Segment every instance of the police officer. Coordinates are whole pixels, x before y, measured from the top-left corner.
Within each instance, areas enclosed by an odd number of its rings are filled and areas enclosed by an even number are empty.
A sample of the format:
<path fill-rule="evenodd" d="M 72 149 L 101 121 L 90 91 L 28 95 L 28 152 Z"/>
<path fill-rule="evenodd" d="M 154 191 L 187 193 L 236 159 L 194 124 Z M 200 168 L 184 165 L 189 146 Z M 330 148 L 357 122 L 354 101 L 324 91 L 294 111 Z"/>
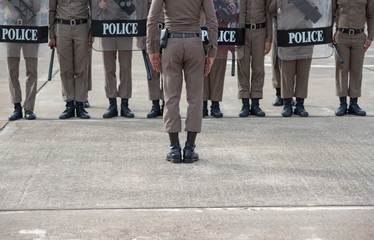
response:
<path fill-rule="evenodd" d="M 207 76 L 214 61 L 217 47 L 217 21 L 215 16 L 213 4 L 211 0 L 153 0 L 148 18 L 147 27 L 147 48 L 152 65 L 155 70 L 159 72 L 162 70 L 164 77 L 164 98 L 165 102 L 164 115 L 164 130 L 169 133 L 170 143 L 170 151 L 167 155 L 167 160 L 176 163 L 182 162 L 181 149 L 179 142 L 178 134 L 181 130 L 181 120 L 179 108 L 183 79 L 185 75 L 186 91 L 188 106 L 185 130 L 187 131 L 187 138 L 183 152 L 183 162 L 190 163 L 199 160 L 198 154 L 195 151 L 195 141 L 197 133 L 201 131 L 202 119 L 203 85 L 203 77 Z M 155 39 L 157 28 L 158 19 L 164 5 L 165 17 L 165 28 L 168 29 L 167 40 L 167 46 L 163 49 L 162 62 L 158 52 L 159 48 Z M 201 32 L 200 28 L 201 10 L 205 13 L 210 44 L 208 45 L 207 54 L 205 54 L 201 40 Z"/>
<path fill-rule="evenodd" d="M 230 46 L 222 45 L 218 46 L 217 53 L 217 57 L 215 60 L 209 75 L 204 78 L 203 107 L 203 117 L 208 116 L 208 100 L 211 100 L 210 113 L 212 117 L 219 118 L 223 117 L 222 111 L 221 113 L 219 102 L 221 102 L 223 98 L 223 92 L 225 75 L 226 71 L 227 57 Z M 238 3 L 234 0 L 213 0 L 215 7 L 218 24 L 218 26 L 224 28 L 231 27 L 235 27 L 238 23 Z M 224 7 L 224 10 L 220 9 Z"/>
<path fill-rule="evenodd" d="M 131 48 L 132 46 L 132 38 L 102 38 L 103 56 L 105 79 L 105 88 L 106 96 L 109 100 L 109 107 L 103 115 L 103 118 L 110 118 L 118 116 L 117 103 L 117 97 L 121 97 L 121 110 L 120 115 L 127 118 L 133 118 L 134 114 L 129 107 L 128 101 L 132 93 L 132 74 L 131 70 L 132 54 Z M 95 0 L 93 4 L 97 4 L 99 7 L 102 20 L 124 19 L 128 19 L 130 18 L 129 14 L 125 11 L 113 0 L 104 1 L 102 0 Z M 116 64 L 117 55 L 118 55 L 120 79 L 119 77 L 119 86 L 117 88 L 116 68 Z"/>
<path fill-rule="evenodd" d="M 151 110 L 147 113 L 147 118 L 154 118 L 160 116 L 162 116 L 163 112 L 163 103 L 160 107 L 160 100 L 164 101 L 163 100 L 163 92 L 161 87 L 160 86 L 160 73 L 156 72 L 152 67 L 150 67 L 151 79 L 152 80 L 147 81 L 148 89 L 148 96 L 150 101 L 152 101 L 152 106 Z M 163 22 L 163 13 L 159 20 L 161 27 Z M 151 4 L 152 0 L 148 0 L 148 11 L 149 11 Z M 147 55 L 147 61 L 149 66 L 151 66 L 148 54 Z M 158 36 L 155 40 L 159 42 L 159 37 Z"/>
<path fill-rule="evenodd" d="M 60 66 L 62 85 L 62 94 L 63 98 L 66 103 L 66 110 L 58 117 L 61 119 L 67 119 L 75 116 L 75 109 L 77 116 L 83 119 L 89 119 L 90 115 L 85 110 L 83 104 L 87 97 L 88 86 L 87 75 L 87 69 L 89 57 L 89 43 L 90 41 L 88 20 L 89 16 L 89 0 L 68 0 L 62 1 L 54 0 L 50 0 L 49 3 L 50 47 L 56 47 Z"/>
<path fill-rule="evenodd" d="M 22 100 L 22 94 L 19 79 L 19 75 L 20 53 L 22 48 L 25 61 L 26 69 L 26 94 L 24 103 L 25 119 L 30 120 L 36 119 L 36 115 L 33 113 L 34 109 L 37 87 L 37 76 L 38 50 L 39 44 L 17 43 L 7 43 L 7 62 L 9 77 L 9 85 L 12 102 L 14 105 L 14 112 L 7 118 L 12 121 L 23 117 L 21 104 Z M 35 17 L 27 20 L 24 15 L 20 12 L 23 8 L 19 4 L 19 2 L 12 2 L 14 3 L 7 2 L 5 16 L 5 23 L 8 25 L 28 25 L 35 26 Z M 41 10 L 41 1 L 37 0 L 32 1 L 30 0 L 24 0 L 24 2 L 33 13 L 36 14 Z"/>
<path fill-rule="evenodd" d="M 281 96 L 284 101 L 284 107 L 281 113 L 283 117 L 290 117 L 293 113 L 306 118 L 309 114 L 304 107 L 304 100 L 307 96 L 308 90 L 308 83 L 313 51 L 313 46 L 307 46 L 305 47 L 292 47 L 292 49 L 287 49 L 289 55 L 298 55 L 306 56 L 301 59 L 291 60 L 282 60 L 280 57 L 278 61 L 280 67 L 281 81 Z M 292 17 L 287 18 L 289 22 L 283 24 L 291 27 L 294 25 L 300 27 L 301 25 L 307 28 L 312 24 L 311 20 L 305 17 L 303 13 L 290 1 L 285 1 L 279 10 L 277 10 L 277 5 L 274 0 L 269 7 L 271 13 L 274 14 L 279 11 L 281 12 L 287 9 L 287 15 Z M 296 106 L 293 112 L 292 99 L 296 95 Z"/>
<path fill-rule="evenodd" d="M 271 14 L 268 11 L 270 0 L 244 0 L 240 2 L 240 23 L 245 25 L 246 29 L 245 36 L 244 57 L 238 60 L 238 86 L 239 90 L 238 95 L 239 99 L 242 99 L 242 109 L 239 113 L 239 117 L 245 117 L 252 113 L 253 115 L 262 117 L 266 115 L 259 106 L 259 99 L 263 99 L 263 89 L 265 73 L 264 66 L 264 56 L 271 50 L 272 28 Z M 249 98 L 251 98 L 251 105 L 250 107 Z M 249 73 L 252 68 L 252 74 Z"/>
<path fill-rule="evenodd" d="M 362 71 L 365 53 L 370 46 L 373 39 L 374 29 L 374 18 L 373 14 L 374 8 L 374 0 L 353 0 L 347 1 L 337 0 L 333 0 L 333 14 L 336 18 L 336 33 L 334 39 L 336 46 L 340 53 L 345 63 L 340 63 L 339 59 L 336 56 L 336 72 L 335 76 L 336 82 L 336 94 L 340 100 L 340 106 L 335 113 L 336 116 L 342 116 L 348 113 L 349 114 L 361 116 L 365 116 L 367 113 L 358 106 L 358 97 L 361 97 Z M 366 21 L 368 27 L 367 36 L 364 31 Z M 350 97 L 349 109 L 347 106 L 347 96 Z"/>

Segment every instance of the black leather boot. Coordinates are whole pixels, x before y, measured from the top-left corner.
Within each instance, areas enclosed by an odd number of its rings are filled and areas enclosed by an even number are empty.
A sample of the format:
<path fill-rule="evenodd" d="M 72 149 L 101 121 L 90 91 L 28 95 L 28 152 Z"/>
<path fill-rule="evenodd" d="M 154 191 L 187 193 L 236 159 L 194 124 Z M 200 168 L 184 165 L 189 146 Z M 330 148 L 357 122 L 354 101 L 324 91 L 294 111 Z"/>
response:
<path fill-rule="evenodd" d="M 343 116 L 347 114 L 347 98 L 346 96 L 344 97 L 339 97 L 340 103 L 340 107 L 335 111 L 335 115 L 338 116 Z"/>
<path fill-rule="evenodd" d="M 284 101 L 284 107 L 281 113 L 282 116 L 284 117 L 288 117 L 292 116 L 293 111 L 292 102 L 292 98 L 287 98 L 283 99 Z"/>
<path fill-rule="evenodd" d="M 82 119 L 90 119 L 90 115 L 88 113 L 84 108 L 84 106 L 83 102 L 80 102 L 76 101 L 76 113 L 77 117 L 81 118 Z"/>
<path fill-rule="evenodd" d="M 69 101 L 71 102 L 66 102 L 66 107 L 65 111 L 61 114 L 60 113 L 59 119 L 68 119 L 74 117 L 75 117 L 75 102 L 73 101 Z"/>
<path fill-rule="evenodd" d="M 357 103 L 358 99 L 359 98 L 350 98 L 350 102 L 348 110 L 348 114 L 350 114 L 360 116 L 366 116 L 366 112 L 359 107 Z"/>
<path fill-rule="evenodd" d="M 245 117 L 249 116 L 250 112 L 250 109 L 249 98 L 243 98 L 242 100 L 243 106 L 242 104 L 242 109 L 239 113 L 240 118 L 241 117 Z"/>
<path fill-rule="evenodd" d="M 220 110 L 220 106 L 218 101 L 212 101 L 211 110 L 211 116 L 212 116 L 216 118 L 221 118 L 223 117 L 223 113 Z"/>
<path fill-rule="evenodd" d="M 15 103 L 14 106 L 14 112 L 10 115 L 8 117 L 9 120 L 12 121 L 17 120 L 23 117 L 22 111 L 22 107 L 20 103 Z"/>
<path fill-rule="evenodd" d="M 148 118 L 154 118 L 158 116 L 162 116 L 162 114 L 159 103 L 159 100 L 153 100 L 152 103 L 152 107 L 150 111 L 148 112 L 147 117 Z"/>
<path fill-rule="evenodd" d="M 294 114 L 299 115 L 301 117 L 308 117 L 309 113 L 305 110 L 304 105 L 304 98 L 296 98 L 296 105 L 294 110 Z"/>
<path fill-rule="evenodd" d="M 265 112 L 263 112 L 261 108 L 259 106 L 259 100 L 258 98 L 255 98 L 251 99 L 252 104 L 251 105 L 251 114 L 259 117 L 263 117 L 265 116 Z"/>
<path fill-rule="evenodd" d="M 280 88 L 276 88 L 276 98 L 272 103 L 273 106 L 282 106 L 283 104 L 283 99 L 281 97 L 281 92 L 280 94 L 281 89 Z"/>
<path fill-rule="evenodd" d="M 117 99 L 115 98 L 109 98 L 109 107 L 105 113 L 103 114 L 103 118 L 112 118 L 118 116 L 117 103 Z"/>
<path fill-rule="evenodd" d="M 181 153 L 181 149 L 178 136 L 178 132 L 174 133 L 169 133 L 170 145 L 170 151 L 167 155 L 166 160 L 171 162 L 174 163 L 181 163 L 182 161 Z"/>
<path fill-rule="evenodd" d="M 203 113 L 202 111 L 203 117 L 204 117 L 208 116 L 208 112 L 207 101 L 203 101 Z"/>
<path fill-rule="evenodd" d="M 121 116 L 128 118 L 134 118 L 134 113 L 129 109 L 128 104 L 128 99 L 122 98 L 121 99 Z"/>
<path fill-rule="evenodd" d="M 196 148 L 195 142 L 197 134 L 197 132 L 187 132 L 187 138 L 184 149 L 183 150 L 183 162 L 186 163 L 192 163 L 199 160 L 199 156 L 195 151 L 195 146 Z"/>
<path fill-rule="evenodd" d="M 25 119 L 30 120 L 35 120 L 36 119 L 36 115 L 32 112 L 34 111 L 28 110 L 26 110 L 25 113 Z"/>

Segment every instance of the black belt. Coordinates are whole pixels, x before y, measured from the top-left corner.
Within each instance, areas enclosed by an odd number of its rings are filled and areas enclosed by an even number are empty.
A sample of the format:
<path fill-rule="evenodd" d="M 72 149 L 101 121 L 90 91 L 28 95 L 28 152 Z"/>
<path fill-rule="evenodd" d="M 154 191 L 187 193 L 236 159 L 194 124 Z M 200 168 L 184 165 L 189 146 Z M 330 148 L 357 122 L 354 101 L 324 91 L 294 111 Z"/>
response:
<path fill-rule="evenodd" d="M 65 24 L 74 26 L 77 25 L 86 23 L 89 21 L 86 19 L 75 19 L 67 20 L 57 19 L 57 23 L 60 24 Z"/>
<path fill-rule="evenodd" d="M 346 34 L 353 35 L 358 34 L 364 32 L 364 29 L 355 29 L 341 28 L 337 28 L 336 30 Z"/>
<path fill-rule="evenodd" d="M 266 27 L 266 23 L 258 23 L 256 24 L 246 24 L 246 28 L 248 28 L 252 30 L 254 30 L 264 28 Z"/>
<path fill-rule="evenodd" d="M 200 37 L 200 33 L 169 33 L 168 36 L 168 38 L 185 38 Z"/>

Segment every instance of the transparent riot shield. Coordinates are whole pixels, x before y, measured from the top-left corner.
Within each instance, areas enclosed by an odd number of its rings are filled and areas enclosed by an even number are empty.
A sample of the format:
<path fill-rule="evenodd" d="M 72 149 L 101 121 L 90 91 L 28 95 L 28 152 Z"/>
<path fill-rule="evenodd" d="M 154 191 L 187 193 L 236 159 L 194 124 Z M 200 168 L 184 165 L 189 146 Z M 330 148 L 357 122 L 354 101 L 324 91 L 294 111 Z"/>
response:
<path fill-rule="evenodd" d="M 48 0 L 0 0 L 0 55 L 10 57 L 19 57 L 23 54 L 23 57 L 31 57 L 35 58 L 48 52 L 49 51 L 40 51 L 42 42 L 44 47 L 47 49 L 48 35 Z"/>
<path fill-rule="evenodd" d="M 91 27 L 92 31 L 92 48 L 97 51 L 127 51 L 144 50 L 146 47 L 145 43 L 146 29 L 146 22 L 148 10 L 148 0 L 92 0 L 92 23 Z"/>
<path fill-rule="evenodd" d="M 332 4 L 330 0 L 277 0 L 277 30 L 278 52 L 278 57 L 283 60 L 311 59 L 314 58 L 326 58 L 332 56 Z"/>
<path fill-rule="evenodd" d="M 238 46 L 243 46 L 245 39 L 245 28 L 240 28 L 239 25 L 240 4 L 240 0 L 213 0 L 214 7 L 218 23 L 218 47 L 217 52 L 216 59 L 231 59 L 233 60 L 242 58 L 244 55 L 244 51 L 238 51 Z M 202 22 L 202 39 L 204 43 L 208 43 L 208 36 L 206 28 L 205 17 L 203 17 Z"/>

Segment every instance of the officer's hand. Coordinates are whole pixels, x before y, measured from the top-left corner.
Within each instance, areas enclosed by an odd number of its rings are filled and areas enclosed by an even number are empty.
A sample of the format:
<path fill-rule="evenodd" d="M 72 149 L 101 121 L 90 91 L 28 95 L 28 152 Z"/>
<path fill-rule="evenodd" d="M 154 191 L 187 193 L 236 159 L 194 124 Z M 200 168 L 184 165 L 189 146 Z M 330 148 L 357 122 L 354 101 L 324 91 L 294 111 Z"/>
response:
<path fill-rule="evenodd" d="M 51 49 L 56 47 L 56 40 L 54 38 L 50 38 L 49 46 Z"/>
<path fill-rule="evenodd" d="M 161 72 L 162 68 L 161 63 L 161 58 L 159 53 L 152 53 L 150 54 L 149 55 L 149 59 L 152 65 L 153 69 L 157 72 Z"/>
<path fill-rule="evenodd" d="M 370 46 L 372 42 L 372 40 L 368 39 L 365 40 L 364 48 L 364 52 L 368 51 L 367 50 Z"/>
<path fill-rule="evenodd" d="M 206 57 L 205 61 L 204 76 L 205 77 L 209 74 L 214 62 L 214 58 Z"/>
<path fill-rule="evenodd" d="M 270 52 L 271 48 L 271 42 L 265 42 L 265 48 L 264 55 L 266 55 Z"/>
<path fill-rule="evenodd" d="M 104 10 L 106 10 L 106 9 L 108 5 L 108 3 L 107 2 L 103 2 L 105 1 L 103 0 L 99 3 L 99 7 Z"/>

